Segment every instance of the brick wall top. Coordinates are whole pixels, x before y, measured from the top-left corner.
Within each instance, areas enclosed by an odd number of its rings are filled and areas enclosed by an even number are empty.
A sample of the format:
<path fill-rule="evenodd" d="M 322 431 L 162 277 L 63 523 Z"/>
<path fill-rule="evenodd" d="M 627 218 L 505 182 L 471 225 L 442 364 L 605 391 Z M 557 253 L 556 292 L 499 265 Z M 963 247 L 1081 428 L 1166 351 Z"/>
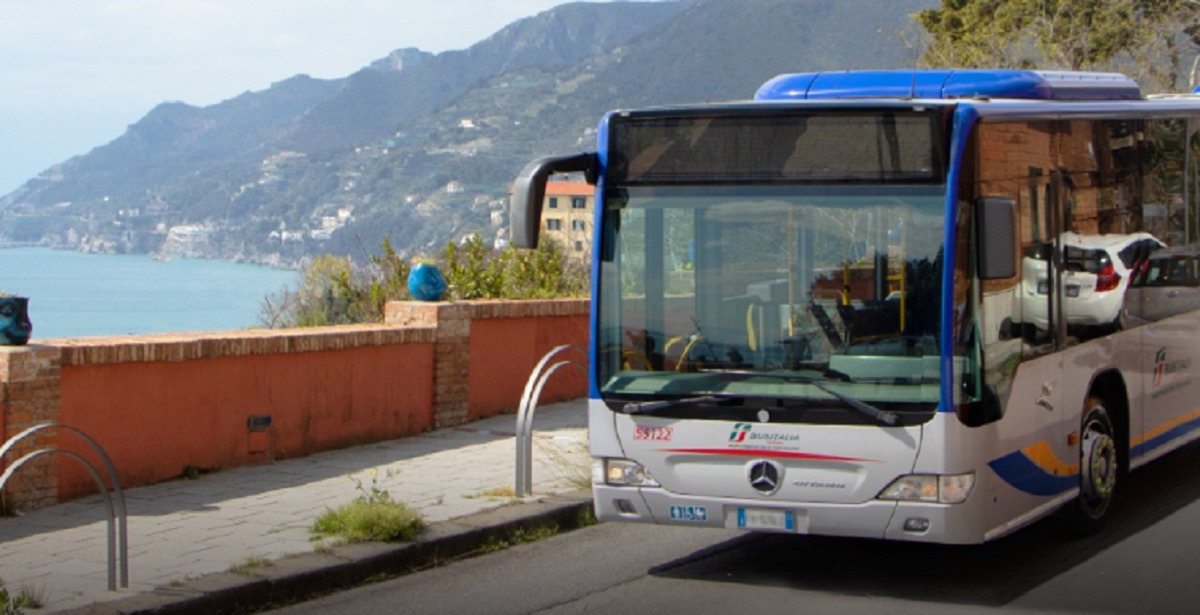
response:
<path fill-rule="evenodd" d="M 264 329 L 198 333 L 180 333 L 49 339 L 37 341 L 29 346 L 60 349 L 62 367 L 131 362 L 177 361 L 251 355 L 342 350 L 356 347 L 413 343 L 435 343 L 437 333 L 432 323 L 418 322 L 408 326 L 374 324 L 285 329 Z M 550 299 L 546 300 L 487 300 L 451 303 L 427 303 L 411 302 L 412 305 L 459 313 L 470 319 L 513 318 L 586 315 L 591 307 L 589 299 Z"/>
<path fill-rule="evenodd" d="M 472 319 L 500 318 L 518 318 L 552 316 L 566 316 L 587 315 L 590 310 L 590 299 L 565 298 L 563 299 L 533 300 L 518 300 L 472 301 L 467 303 Z"/>
<path fill-rule="evenodd" d="M 343 350 L 357 347 L 417 343 L 434 343 L 437 331 L 430 327 L 398 327 L 373 324 L 303 328 L 247 330 L 201 333 L 180 333 L 39 340 L 36 345 L 60 348 L 62 354 L 61 363 L 64 367 L 128 362 L 175 361 L 254 355 Z"/>
<path fill-rule="evenodd" d="M 475 300 L 460 302 L 389 302 L 385 309 L 385 322 L 395 325 L 417 325 L 430 326 L 444 319 L 464 319 L 517 318 L 588 315 L 590 308 L 590 300 L 577 298 L 538 300 Z"/>

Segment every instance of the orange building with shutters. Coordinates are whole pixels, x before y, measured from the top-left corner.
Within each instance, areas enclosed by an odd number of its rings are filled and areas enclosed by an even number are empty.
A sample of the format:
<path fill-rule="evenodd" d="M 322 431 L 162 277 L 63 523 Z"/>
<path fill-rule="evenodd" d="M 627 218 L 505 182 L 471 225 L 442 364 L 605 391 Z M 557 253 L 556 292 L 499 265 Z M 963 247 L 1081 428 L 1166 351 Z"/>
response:
<path fill-rule="evenodd" d="M 547 183 L 542 212 L 542 228 L 541 237 L 554 241 L 571 262 L 589 263 L 594 217 L 594 186 L 581 181 L 551 181 Z"/>

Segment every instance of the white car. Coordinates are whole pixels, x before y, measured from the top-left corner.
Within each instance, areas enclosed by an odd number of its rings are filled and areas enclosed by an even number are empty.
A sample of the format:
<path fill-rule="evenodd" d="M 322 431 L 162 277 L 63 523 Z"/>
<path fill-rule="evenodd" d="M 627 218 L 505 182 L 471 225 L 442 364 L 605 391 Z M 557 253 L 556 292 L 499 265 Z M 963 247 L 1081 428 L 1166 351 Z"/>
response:
<path fill-rule="evenodd" d="M 1175 315 L 1200 309 L 1200 251 L 1196 247 L 1180 248 L 1175 247 L 1153 253 L 1146 263 L 1135 271 L 1126 299 L 1127 316 L 1135 322 L 1155 321 Z"/>
<path fill-rule="evenodd" d="M 1166 248 L 1164 244 L 1149 233 L 1090 235 L 1066 232 L 1060 238 L 1063 254 L 1064 271 L 1061 277 L 1064 315 L 1068 325 L 1102 327 L 1116 329 L 1121 326 L 1126 293 L 1134 271 L 1156 250 Z M 1052 246 L 1044 244 L 1028 251 L 1022 260 L 1022 275 L 1019 312 L 1014 315 L 1013 322 L 1024 322 L 1043 330 L 1049 329 L 1048 309 L 1049 301 L 1048 259 Z"/>

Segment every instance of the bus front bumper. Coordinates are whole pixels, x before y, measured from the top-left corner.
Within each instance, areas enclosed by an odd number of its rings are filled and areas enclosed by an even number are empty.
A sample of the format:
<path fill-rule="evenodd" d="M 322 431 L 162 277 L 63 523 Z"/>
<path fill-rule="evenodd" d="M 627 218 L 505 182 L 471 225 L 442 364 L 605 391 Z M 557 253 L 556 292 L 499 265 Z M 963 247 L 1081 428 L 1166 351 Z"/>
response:
<path fill-rule="evenodd" d="M 941 543 L 978 543 L 984 541 L 982 532 L 967 521 L 969 506 L 954 506 L 932 503 L 873 500 L 857 504 L 842 504 L 706 497 L 674 494 L 662 488 L 628 487 L 593 485 L 593 495 L 597 518 L 602 521 L 635 522 L 798 534 L 804 534 Z"/>

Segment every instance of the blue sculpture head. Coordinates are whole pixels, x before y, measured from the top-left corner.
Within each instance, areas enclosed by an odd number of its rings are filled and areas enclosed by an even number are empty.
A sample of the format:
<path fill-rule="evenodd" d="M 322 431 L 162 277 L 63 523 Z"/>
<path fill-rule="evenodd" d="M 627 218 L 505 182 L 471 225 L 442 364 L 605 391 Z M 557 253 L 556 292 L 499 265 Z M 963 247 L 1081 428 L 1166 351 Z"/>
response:
<path fill-rule="evenodd" d="M 31 336 L 32 328 L 31 322 L 28 316 L 28 298 L 22 297 L 0 296 L 0 345 L 9 345 L 16 346 L 25 345 Z"/>

